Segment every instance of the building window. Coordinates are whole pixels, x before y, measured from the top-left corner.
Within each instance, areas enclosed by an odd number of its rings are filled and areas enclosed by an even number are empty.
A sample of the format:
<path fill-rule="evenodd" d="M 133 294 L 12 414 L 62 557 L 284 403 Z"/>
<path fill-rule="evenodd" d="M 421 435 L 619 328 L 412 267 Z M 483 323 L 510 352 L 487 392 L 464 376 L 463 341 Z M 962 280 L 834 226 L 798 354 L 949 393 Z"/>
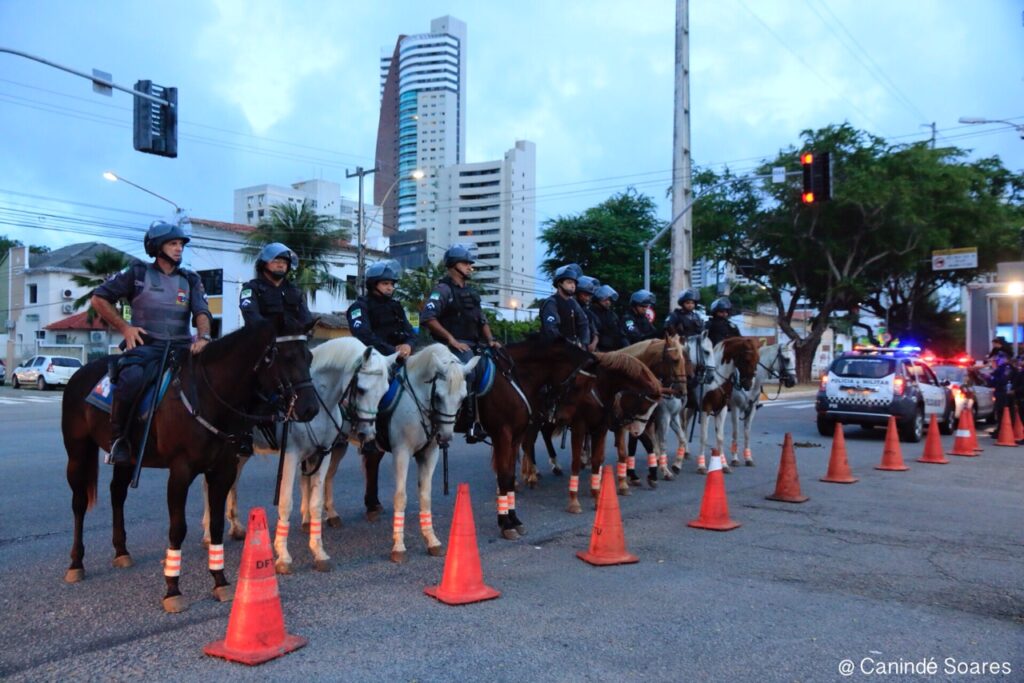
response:
<path fill-rule="evenodd" d="M 37 284 L 28 284 L 28 303 L 33 304 L 38 303 L 38 299 Z"/>
<path fill-rule="evenodd" d="M 55 344 L 69 344 L 68 334 L 55 334 Z"/>
<path fill-rule="evenodd" d="M 220 268 L 213 270 L 204 270 L 198 271 L 202 282 L 205 293 L 209 296 L 223 296 L 223 272 Z"/>

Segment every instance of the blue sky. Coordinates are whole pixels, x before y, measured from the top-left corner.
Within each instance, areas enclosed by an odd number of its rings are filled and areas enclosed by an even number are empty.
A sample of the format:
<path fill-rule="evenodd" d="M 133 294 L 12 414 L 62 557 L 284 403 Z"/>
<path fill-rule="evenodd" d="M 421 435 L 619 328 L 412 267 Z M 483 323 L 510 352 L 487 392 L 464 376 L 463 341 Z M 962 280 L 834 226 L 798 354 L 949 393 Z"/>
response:
<path fill-rule="evenodd" d="M 120 92 L 109 98 L 94 94 L 88 81 L 10 55 L 0 54 L 0 234 L 54 247 L 95 238 L 136 254 L 142 229 L 170 207 L 132 188 L 101 179 L 107 169 L 175 200 L 197 217 L 231 221 L 233 188 L 267 182 L 284 185 L 317 176 L 342 183 L 344 193 L 355 197 L 356 181 L 345 181 L 345 169 L 372 165 L 379 105 L 378 58 L 400 33 L 427 32 L 431 19 L 448 13 L 468 23 L 468 162 L 498 158 L 520 138 L 537 143 L 537 221 L 584 210 L 630 185 L 657 198 L 667 220 L 671 162 L 675 3 L 667 0 L 526 2 L 310 2 L 275 0 L 191 0 L 169 3 L 0 0 L 0 46 L 26 51 L 84 71 L 99 67 L 127 86 L 142 78 L 179 88 L 180 118 L 179 158 L 171 160 L 138 153 L 131 148 L 131 97 Z M 941 144 L 956 144 L 979 156 L 999 155 L 1011 169 L 1024 170 L 1024 140 L 1008 126 L 963 126 L 956 121 L 961 115 L 1024 121 L 1024 3 L 1020 0 L 785 0 L 690 2 L 692 151 L 696 164 L 746 170 L 798 140 L 800 130 L 845 121 L 895 141 L 926 140 L 935 121 Z"/>

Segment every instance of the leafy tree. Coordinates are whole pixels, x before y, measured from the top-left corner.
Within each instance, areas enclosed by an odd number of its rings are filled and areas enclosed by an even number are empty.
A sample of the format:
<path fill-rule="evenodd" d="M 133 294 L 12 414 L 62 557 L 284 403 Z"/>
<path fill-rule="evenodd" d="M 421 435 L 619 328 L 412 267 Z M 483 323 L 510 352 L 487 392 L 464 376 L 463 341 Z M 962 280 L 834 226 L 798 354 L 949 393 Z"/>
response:
<path fill-rule="evenodd" d="M 83 266 L 88 274 L 72 276 L 72 282 L 81 287 L 88 287 L 89 291 L 74 301 L 72 306 L 76 311 L 88 305 L 87 320 L 90 324 L 97 314 L 89 302 L 95 288 L 102 284 L 111 276 L 125 268 L 131 261 L 130 257 L 121 252 L 107 250 L 97 253 L 95 257 L 83 261 Z"/>
<path fill-rule="evenodd" d="M 643 287 L 643 244 L 651 239 L 665 224 L 655 216 L 656 207 L 652 198 L 629 189 L 578 215 L 562 216 L 546 221 L 540 238 L 551 256 L 542 262 L 541 268 L 551 276 L 560 265 L 572 262 L 579 264 L 584 273 L 612 286 L 620 294 L 620 305 L 634 291 Z M 662 248 L 651 252 L 651 287 L 660 306 L 671 308 L 674 303 L 669 296 L 669 253 Z"/>
<path fill-rule="evenodd" d="M 434 286 L 447 272 L 443 260 L 433 264 L 428 263 L 420 268 L 405 270 L 396 284 L 394 297 L 400 300 L 408 313 L 418 313 L 426 302 Z"/>
<path fill-rule="evenodd" d="M 301 206 L 289 203 L 271 205 L 269 216 L 260 222 L 247 238 L 250 246 L 244 250 L 253 261 L 263 246 L 269 243 L 278 242 L 285 244 L 298 255 L 300 262 L 298 269 L 290 276 L 293 282 L 315 302 L 317 292 L 324 291 L 332 295 L 338 294 L 344 290 L 345 282 L 331 274 L 329 258 L 342 241 L 349 239 L 349 231 L 341 227 L 339 219 L 315 213 L 306 201 Z"/>
<path fill-rule="evenodd" d="M 0 259 L 6 257 L 11 247 L 20 247 L 25 245 L 19 240 L 10 238 L 6 235 L 0 235 Z M 50 247 L 37 245 L 29 245 L 29 254 L 44 254 L 51 251 Z"/>

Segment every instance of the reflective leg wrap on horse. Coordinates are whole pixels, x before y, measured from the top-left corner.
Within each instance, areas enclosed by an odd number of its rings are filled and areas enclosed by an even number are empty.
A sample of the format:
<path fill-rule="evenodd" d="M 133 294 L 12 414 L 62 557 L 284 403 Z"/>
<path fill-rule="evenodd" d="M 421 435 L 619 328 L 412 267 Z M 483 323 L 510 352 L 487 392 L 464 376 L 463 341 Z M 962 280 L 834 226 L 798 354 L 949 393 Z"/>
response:
<path fill-rule="evenodd" d="M 525 534 L 524 526 L 517 516 L 516 509 L 516 495 L 514 491 L 512 491 L 507 494 L 508 508 L 508 519 L 510 526 L 521 534 Z"/>

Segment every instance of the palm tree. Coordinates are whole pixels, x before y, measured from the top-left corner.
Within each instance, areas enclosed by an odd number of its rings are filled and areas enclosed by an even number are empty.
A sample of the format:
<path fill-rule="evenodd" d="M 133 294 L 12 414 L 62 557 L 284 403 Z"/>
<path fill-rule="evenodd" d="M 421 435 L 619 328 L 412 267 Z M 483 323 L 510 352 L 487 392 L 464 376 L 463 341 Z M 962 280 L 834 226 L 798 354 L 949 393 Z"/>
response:
<path fill-rule="evenodd" d="M 113 275 L 119 272 L 129 265 L 132 259 L 126 254 L 116 251 L 101 251 L 96 254 L 94 258 L 84 260 L 82 263 L 88 275 L 74 275 L 71 279 L 75 285 L 89 288 L 88 292 L 73 302 L 73 310 L 78 310 L 88 305 L 87 321 L 91 324 L 97 314 L 89 302 L 95 288 L 102 284 Z"/>
<path fill-rule="evenodd" d="M 254 261 L 262 246 L 274 242 L 284 243 L 298 255 L 300 263 L 298 268 L 291 276 L 292 281 L 315 302 L 317 291 L 324 291 L 333 296 L 343 291 L 345 282 L 330 273 L 329 255 L 337 249 L 341 242 L 350 238 L 350 232 L 342 227 L 339 219 L 315 213 L 307 201 L 300 205 L 289 203 L 271 205 L 269 216 L 261 221 L 247 238 L 249 245 L 244 252 Z"/>
<path fill-rule="evenodd" d="M 428 263 L 419 268 L 405 270 L 396 284 L 395 298 L 401 302 L 409 313 L 419 312 L 429 296 L 433 288 L 440 279 L 446 275 L 447 271 L 442 260 L 435 264 Z"/>

